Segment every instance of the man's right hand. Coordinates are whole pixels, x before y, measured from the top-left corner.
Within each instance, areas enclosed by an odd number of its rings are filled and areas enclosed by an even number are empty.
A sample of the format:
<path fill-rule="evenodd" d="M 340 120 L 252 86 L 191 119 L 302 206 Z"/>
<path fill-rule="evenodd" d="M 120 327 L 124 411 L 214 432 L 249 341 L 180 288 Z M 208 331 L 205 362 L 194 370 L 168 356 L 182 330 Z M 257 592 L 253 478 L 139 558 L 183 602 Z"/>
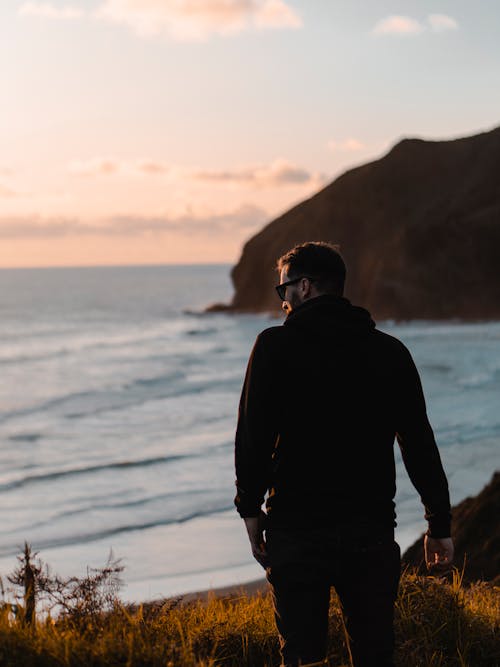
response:
<path fill-rule="evenodd" d="M 424 551 L 426 564 L 429 570 L 433 570 L 437 572 L 446 570 L 450 567 L 453 560 L 454 552 L 454 546 L 451 538 L 433 538 L 425 534 L 424 543 Z"/>

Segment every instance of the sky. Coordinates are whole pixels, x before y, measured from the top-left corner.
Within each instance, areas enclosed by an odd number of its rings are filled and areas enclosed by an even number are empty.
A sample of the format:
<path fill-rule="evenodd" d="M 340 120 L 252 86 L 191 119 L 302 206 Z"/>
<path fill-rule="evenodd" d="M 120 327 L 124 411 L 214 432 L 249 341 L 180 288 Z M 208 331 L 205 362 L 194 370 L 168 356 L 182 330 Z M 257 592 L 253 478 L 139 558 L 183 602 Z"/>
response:
<path fill-rule="evenodd" d="M 348 168 L 379 158 L 402 138 L 448 139 L 474 134 L 500 125 L 500 3 L 496 0 L 387 1 L 375 0 L 1 0 L 0 13 L 0 267 L 237 262 L 243 243 L 265 224 L 326 185 Z"/>

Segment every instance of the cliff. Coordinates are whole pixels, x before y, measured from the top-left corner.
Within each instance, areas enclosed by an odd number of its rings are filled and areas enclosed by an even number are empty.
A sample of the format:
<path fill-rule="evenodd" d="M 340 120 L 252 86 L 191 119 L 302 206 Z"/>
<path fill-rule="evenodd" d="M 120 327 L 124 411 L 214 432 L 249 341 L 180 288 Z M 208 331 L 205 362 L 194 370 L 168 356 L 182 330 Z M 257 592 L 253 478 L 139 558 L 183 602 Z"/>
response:
<path fill-rule="evenodd" d="M 477 496 L 467 498 L 452 509 L 452 533 L 455 549 L 455 564 L 460 570 L 465 564 L 464 575 L 465 580 L 474 580 L 478 579 L 491 580 L 500 585 L 500 472 L 496 472 L 490 482 Z M 419 567 L 421 571 L 425 571 L 423 564 L 423 536 L 406 550 L 402 558 L 403 562 Z"/>
<path fill-rule="evenodd" d="M 310 240 L 324 240 L 339 244 L 348 268 L 345 296 L 354 303 L 368 308 L 376 319 L 453 318 L 476 319 L 495 319 L 500 317 L 500 128 L 470 137 L 447 141 L 402 140 L 382 158 L 346 172 L 314 196 L 296 206 L 266 226 L 245 244 L 240 260 L 232 272 L 235 293 L 229 309 L 235 311 L 272 311 L 281 308 L 273 286 L 278 281 L 274 268 L 276 258 L 295 244 Z"/>

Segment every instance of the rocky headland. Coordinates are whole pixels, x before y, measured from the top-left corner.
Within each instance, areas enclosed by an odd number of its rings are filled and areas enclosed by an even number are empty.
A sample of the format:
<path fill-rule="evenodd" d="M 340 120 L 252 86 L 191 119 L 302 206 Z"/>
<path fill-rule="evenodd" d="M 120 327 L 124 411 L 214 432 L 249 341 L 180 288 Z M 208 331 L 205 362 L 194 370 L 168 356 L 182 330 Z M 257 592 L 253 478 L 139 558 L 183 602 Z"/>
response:
<path fill-rule="evenodd" d="M 452 533 L 455 549 L 454 565 L 464 571 L 464 581 L 479 580 L 488 580 L 500 586 L 500 472 L 495 472 L 489 484 L 476 496 L 466 498 L 452 509 Z M 402 559 L 403 563 L 415 566 L 424 574 L 423 535 L 403 554 Z"/>
<path fill-rule="evenodd" d="M 225 309 L 235 312 L 278 311 L 280 304 L 272 286 L 278 281 L 274 268 L 276 258 L 295 244 L 311 240 L 323 240 L 338 244 L 349 268 L 345 296 L 354 303 L 368 308 L 376 319 L 498 319 L 500 315 L 500 127 L 493 130 L 469 137 L 446 141 L 407 139 L 400 141 L 382 158 L 348 171 L 311 198 L 301 203 L 271 222 L 245 244 L 239 263 L 231 270 L 235 296 Z"/>

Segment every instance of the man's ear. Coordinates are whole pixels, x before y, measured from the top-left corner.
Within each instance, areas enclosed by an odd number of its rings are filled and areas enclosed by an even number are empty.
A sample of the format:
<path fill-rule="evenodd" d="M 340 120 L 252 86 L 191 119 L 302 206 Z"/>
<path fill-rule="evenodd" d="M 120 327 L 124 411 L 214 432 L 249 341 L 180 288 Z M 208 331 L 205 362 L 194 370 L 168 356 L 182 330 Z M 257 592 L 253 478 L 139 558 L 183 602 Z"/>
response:
<path fill-rule="evenodd" d="M 303 278 L 301 281 L 300 285 L 302 290 L 302 294 L 303 298 L 307 298 L 311 296 L 311 290 L 312 284 L 307 278 Z"/>

